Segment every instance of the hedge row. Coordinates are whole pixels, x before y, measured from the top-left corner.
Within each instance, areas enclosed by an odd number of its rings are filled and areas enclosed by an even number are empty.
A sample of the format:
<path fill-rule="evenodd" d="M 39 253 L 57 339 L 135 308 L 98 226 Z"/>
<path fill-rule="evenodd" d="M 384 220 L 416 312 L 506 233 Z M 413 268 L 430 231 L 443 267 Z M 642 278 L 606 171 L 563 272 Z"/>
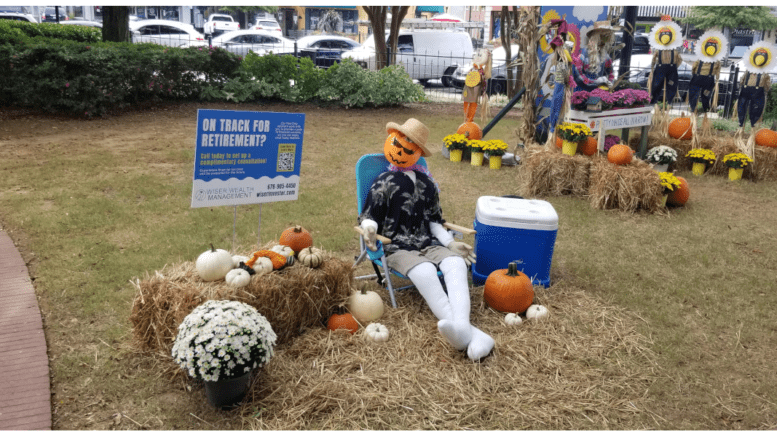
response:
<path fill-rule="evenodd" d="M 53 23 L 42 23 L 38 24 L 25 21 L 9 20 L 0 20 L 0 44 L 7 43 L 14 43 L 22 41 L 29 41 L 30 38 L 41 37 L 88 43 L 93 43 L 102 41 L 102 33 L 101 29 L 92 27 L 75 25 L 64 25 Z"/>
<path fill-rule="evenodd" d="M 424 98 L 423 89 L 413 83 L 402 67 L 389 67 L 379 72 L 369 72 L 347 60 L 326 70 L 318 69 L 310 59 L 274 55 L 258 56 L 251 53 L 244 59 L 223 49 L 203 47 L 175 48 L 149 44 L 90 42 L 77 41 L 82 30 L 59 25 L 44 26 L 0 20 L 0 69 L 6 73 L 0 84 L 0 105 L 31 107 L 53 112 L 64 112 L 90 117 L 147 100 L 230 100 L 234 101 L 279 100 L 294 102 L 310 101 L 331 103 L 353 107 L 394 105 Z M 49 32 L 46 27 L 57 28 Z"/>

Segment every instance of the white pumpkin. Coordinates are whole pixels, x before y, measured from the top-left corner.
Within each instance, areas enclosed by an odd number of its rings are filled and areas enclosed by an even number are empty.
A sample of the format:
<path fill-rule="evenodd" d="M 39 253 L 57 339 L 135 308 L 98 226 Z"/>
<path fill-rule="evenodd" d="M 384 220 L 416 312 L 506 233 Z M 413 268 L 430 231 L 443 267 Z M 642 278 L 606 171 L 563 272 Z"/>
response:
<path fill-rule="evenodd" d="M 298 255 L 298 259 L 300 263 L 310 268 L 317 268 L 322 264 L 323 260 L 323 254 L 322 250 L 314 247 L 308 247 L 301 250 Z"/>
<path fill-rule="evenodd" d="M 266 257 L 257 258 L 252 267 L 258 276 L 259 275 L 269 273 L 273 271 L 273 267 L 272 260 Z"/>
<path fill-rule="evenodd" d="M 527 319 L 534 320 L 546 317 L 548 314 L 548 309 L 542 305 L 534 304 L 527 309 L 526 314 Z"/>
<path fill-rule="evenodd" d="M 365 329 L 365 333 L 367 337 L 374 341 L 379 342 L 384 342 L 388 341 L 389 336 L 389 332 L 387 328 L 383 325 L 378 323 L 370 323 Z"/>
<path fill-rule="evenodd" d="M 362 324 L 368 323 L 381 317 L 384 312 L 384 304 L 382 298 L 375 291 L 368 291 L 362 286 L 361 290 L 356 291 L 349 297 L 348 308 L 351 314 Z"/>
<path fill-rule="evenodd" d="M 518 314 L 514 313 L 509 313 L 505 315 L 505 323 L 509 326 L 519 325 L 523 322 L 521 318 Z"/>
<path fill-rule="evenodd" d="M 231 254 L 227 251 L 222 249 L 214 249 L 211 243 L 211 249 L 201 254 L 197 259 L 195 265 L 198 274 L 203 281 L 213 281 L 224 278 L 227 273 L 233 268 L 233 263 Z"/>
<path fill-rule="evenodd" d="M 241 262 L 246 263 L 249 259 L 249 257 L 242 255 L 234 255 L 232 256 L 233 268 L 236 268 L 235 269 L 239 267 Z"/>
<path fill-rule="evenodd" d="M 292 257 L 293 257 L 295 253 L 294 252 L 289 246 L 283 245 L 274 245 L 270 250 L 272 251 L 280 254 L 287 258 Z"/>
<path fill-rule="evenodd" d="M 251 276 L 247 270 L 240 268 L 236 268 L 228 272 L 225 277 L 225 282 L 229 285 L 236 288 L 244 287 L 250 283 Z"/>

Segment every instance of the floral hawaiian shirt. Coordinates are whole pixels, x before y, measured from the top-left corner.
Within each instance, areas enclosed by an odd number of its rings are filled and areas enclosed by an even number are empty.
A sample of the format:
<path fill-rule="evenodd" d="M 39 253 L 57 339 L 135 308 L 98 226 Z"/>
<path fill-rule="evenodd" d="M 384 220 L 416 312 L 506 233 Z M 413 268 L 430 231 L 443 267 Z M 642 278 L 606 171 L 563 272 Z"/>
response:
<path fill-rule="evenodd" d="M 426 174 L 415 170 L 416 182 L 401 172 L 388 171 L 379 175 L 373 183 L 368 193 L 359 222 L 365 219 L 374 220 L 378 225 L 377 233 L 391 239 L 391 243 L 384 246 L 385 251 L 390 253 L 399 250 L 420 250 L 433 244 L 433 236 L 430 229 L 430 222 L 444 223 L 440 206 L 438 192 L 432 180 Z"/>

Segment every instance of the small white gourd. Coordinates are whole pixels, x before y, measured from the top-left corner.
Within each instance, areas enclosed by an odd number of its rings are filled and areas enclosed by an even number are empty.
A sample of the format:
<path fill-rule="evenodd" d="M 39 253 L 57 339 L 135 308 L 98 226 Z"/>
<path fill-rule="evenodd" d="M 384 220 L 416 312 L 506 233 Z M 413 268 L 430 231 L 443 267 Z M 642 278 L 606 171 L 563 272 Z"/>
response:
<path fill-rule="evenodd" d="M 521 318 L 518 314 L 514 313 L 509 313 L 505 315 L 505 323 L 509 326 L 519 325 L 523 322 Z"/>
<path fill-rule="evenodd" d="M 389 332 L 387 328 L 383 325 L 378 323 L 370 323 L 365 329 L 366 336 L 374 341 L 379 342 L 384 342 L 388 341 L 389 336 Z"/>
<path fill-rule="evenodd" d="M 299 253 L 297 257 L 300 263 L 310 268 L 317 268 L 322 264 L 323 260 L 323 252 L 319 249 L 311 246 L 303 249 Z"/>
<path fill-rule="evenodd" d="M 195 263 L 196 271 L 203 281 L 213 281 L 224 278 L 227 273 L 233 268 L 233 263 L 231 254 L 225 250 L 221 249 L 215 249 L 211 243 L 211 249 L 199 255 Z"/>
<path fill-rule="evenodd" d="M 225 281 L 227 284 L 235 288 L 243 287 L 249 284 L 251 279 L 251 275 L 247 270 L 240 268 L 235 269 L 231 270 L 226 274 Z"/>
<path fill-rule="evenodd" d="M 546 317 L 548 314 L 548 309 L 542 305 L 534 304 L 527 309 L 526 314 L 527 319 L 534 320 Z"/>
<path fill-rule="evenodd" d="M 292 257 L 294 256 L 294 252 L 289 246 L 283 245 L 274 245 L 270 250 L 272 251 L 280 254 L 287 258 Z"/>
<path fill-rule="evenodd" d="M 252 268 L 253 268 L 257 275 L 262 275 L 273 271 L 273 267 L 272 260 L 266 257 L 258 257 L 254 263 Z"/>
<path fill-rule="evenodd" d="M 366 291 L 363 283 L 360 290 L 355 290 L 349 298 L 348 307 L 351 314 L 362 324 L 376 320 L 382 316 L 384 312 L 384 304 L 380 295 L 373 291 Z"/>
<path fill-rule="evenodd" d="M 234 255 L 232 256 L 233 268 L 235 269 L 239 267 L 241 262 L 246 263 L 249 259 L 249 257 L 242 255 Z"/>

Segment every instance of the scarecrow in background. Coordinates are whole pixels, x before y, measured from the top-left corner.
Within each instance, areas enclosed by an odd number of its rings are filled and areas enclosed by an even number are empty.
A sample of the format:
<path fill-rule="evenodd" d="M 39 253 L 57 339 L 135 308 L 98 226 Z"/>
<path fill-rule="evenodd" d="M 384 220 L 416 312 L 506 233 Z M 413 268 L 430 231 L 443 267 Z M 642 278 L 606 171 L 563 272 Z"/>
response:
<path fill-rule="evenodd" d="M 554 74 L 554 83 L 550 111 L 548 129 L 549 129 L 548 142 L 553 142 L 552 138 L 557 123 L 564 113 L 569 104 L 571 96 L 571 91 L 575 83 L 571 75 L 572 60 L 571 51 L 574 47 L 574 43 L 570 41 L 566 41 L 568 30 L 568 26 L 566 20 L 562 19 L 555 19 L 551 21 L 551 30 L 555 28 L 556 33 L 554 38 L 549 43 L 553 51 L 549 60 L 552 63 L 550 67 Z M 567 47 L 567 44 L 572 44 L 572 48 Z"/>
<path fill-rule="evenodd" d="M 776 65 L 774 60 L 775 48 L 772 44 L 762 41 L 751 46 L 740 61 L 744 64 L 745 73 L 741 81 L 737 109 L 740 131 L 744 125 L 746 113 L 748 113 L 752 127 L 761 119 L 766 103 L 766 98 L 771 84 L 769 73 Z"/>
<path fill-rule="evenodd" d="M 670 16 L 664 14 L 649 35 L 649 42 L 653 52 L 651 77 L 649 83 L 651 98 L 651 104 L 662 102 L 671 102 L 677 93 L 678 85 L 678 68 L 682 61 L 679 49 L 683 39 L 680 26 L 671 20 Z"/>
<path fill-rule="evenodd" d="M 472 70 L 466 75 L 464 88 L 462 91 L 462 98 L 465 117 L 465 122 L 473 122 L 478 105 L 485 94 L 487 80 L 485 68 L 486 66 L 485 62 L 480 63 L 474 62 Z"/>
<path fill-rule="evenodd" d="M 692 77 L 689 86 L 688 98 L 691 111 L 695 113 L 699 99 L 701 99 L 702 108 L 705 113 L 709 112 L 712 104 L 712 109 L 717 107 L 717 84 L 720 73 L 721 66 L 720 62 L 728 52 L 728 41 L 721 32 L 714 30 L 706 31 L 699 39 L 699 43 L 695 46 L 695 53 L 698 58 L 692 66 Z"/>
<path fill-rule="evenodd" d="M 430 156 L 431 152 L 426 145 L 429 129 L 418 120 L 411 118 L 401 125 L 391 122 L 385 126 L 389 135 L 384 143 L 384 153 L 391 166 L 376 178 L 369 191 L 359 220 L 366 246 L 372 251 L 378 250 L 376 233 L 392 240 L 383 247 L 388 267 L 408 277 L 413 283 L 439 321 L 438 330 L 455 349 L 465 350 L 469 359 L 478 360 L 488 355 L 494 347 L 494 339 L 470 324 L 470 294 L 468 280 L 469 265 L 476 260 L 472 246 L 455 240 L 444 228 L 437 186 L 427 168 L 416 164 L 421 156 Z M 437 274 L 438 270 L 442 273 L 447 290 L 443 288 Z"/>
<path fill-rule="evenodd" d="M 582 49 L 579 60 L 575 68 L 572 69 L 574 81 L 576 85 L 574 91 L 591 91 L 601 86 L 608 88 L 611 87 L 614 80 L 614 74 L 612 60 L 609 55 L 610 50 L 613 42 L 613 33 L 615 29 L 610 25 L 609 21 L 599 21 L 586 33 L 587 39 L 586 48 Z"/>

